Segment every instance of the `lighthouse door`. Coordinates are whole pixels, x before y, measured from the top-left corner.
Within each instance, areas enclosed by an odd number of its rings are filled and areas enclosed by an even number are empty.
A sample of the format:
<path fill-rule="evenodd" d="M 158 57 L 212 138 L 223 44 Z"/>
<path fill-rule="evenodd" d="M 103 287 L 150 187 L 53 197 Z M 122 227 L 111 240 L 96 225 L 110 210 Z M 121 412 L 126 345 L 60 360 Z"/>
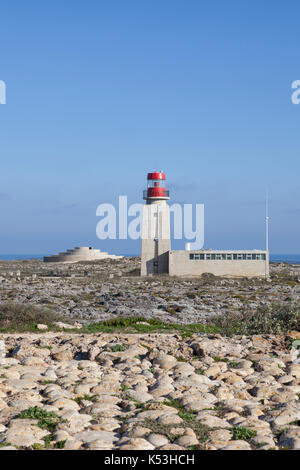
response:
<path fill-rule="evenodd" d="M 153 268 L 153 272 L 154 274 L 158 274 L 158 240 L 156 237 L 154 240 L 155 245 L 154 248 L 154 255 Z"/>

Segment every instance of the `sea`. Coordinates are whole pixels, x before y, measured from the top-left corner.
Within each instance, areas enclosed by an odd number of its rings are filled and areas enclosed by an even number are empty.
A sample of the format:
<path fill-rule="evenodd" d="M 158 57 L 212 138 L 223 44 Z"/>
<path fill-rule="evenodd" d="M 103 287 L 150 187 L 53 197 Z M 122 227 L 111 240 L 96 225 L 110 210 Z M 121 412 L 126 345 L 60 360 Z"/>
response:
<path fill-rule="evenodd" d="M 274 254 L 270 253 L 270 261 L 275 263 L 279 263 L 300 264 L 300 254 Z M 10 260 L 39 259 L 43 259 L 44 256 L 49 256 L 49 254 L 0 254 L 0 260 Z M 140 254 L 132 254 L 124 253 L 123 256 L 128 257 L 136 257 Z"/>

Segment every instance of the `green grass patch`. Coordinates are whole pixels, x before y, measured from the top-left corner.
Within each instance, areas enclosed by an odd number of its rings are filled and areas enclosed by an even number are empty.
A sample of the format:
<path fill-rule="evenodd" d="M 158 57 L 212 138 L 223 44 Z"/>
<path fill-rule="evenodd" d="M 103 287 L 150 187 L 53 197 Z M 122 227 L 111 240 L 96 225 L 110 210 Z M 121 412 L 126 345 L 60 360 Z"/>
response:
<path fill-rule="evenodd" d="M 186 360 L 183 356 L 180 356 L 176 358 L 178 362 L 187 362 L 187 358 Z"/>
<path fill-rule="evenodd" d="M 118 345 L 111 346 L 110 349 L 113 352 L 120 352 L 125 351 L 126 348 L 125 347 L 123 344 L 116 344 Z"/>
<path fill-rule="evenodd" d="M 39 443 L 36 443 L 32 445 L 32 449 L 35 450 L 41 450 L 45 447 L 43 445 Z"/>
<path fill-rule="evenodd" d="M 230 431 L 232 435 L 232 440 L 244 440 L 246 441 L 250 439 L 255 437 L 257 435 L 257 431 L 241 426 L 234 426 Z"/>
<path fill-rule="evenodd" d="M 195 333 L 216 333 L 221 332 L 219 328 L 213 325 L 193 324 L 189 324 L 185 325 L 173 323 L 166 323 L 156 318 L 148 319 L 141 317 L 128 317 L 130 318 L 116 319 L 92 324 L 83 327 L 80 331 L 81 334 L 86 333 L 109 332 L 107 333 L 118 331 L 133 333 L 142 333 L 161 332 L 170 333 L 174 332 L 186 335 L 191 336 Z"/>
<path fill-rule="evenodd" d="M 4 442 L 0 443 L 0 448 L 2 448 L 6 447 L 11 446 L 11 444 L 7 442 Z"/>
<path fill-rule="evenodd" d="M 20 419 L 36 419 L 53 418 L 57 418 L 57 415 L 53 412 L 48 411 L 41 408 L 37 406 L 33 406 L 35 407 L 31 407 L 26 410 L 22 411 L 17 417 Z"/>
<path fill-rule="evenodd" d="M 120 318 L 84 325 L 82 329 L 75 329 L 70 325 L 68 332 L 77 334 L 114 333 L 119 332 L 145 334 L 158 332 L 163 333 L 176 333 L 184 339 L 200 333 L 209 334 L 219 333 L 225 336 L 265 334 L 288 334 L 291 330 L 300 331 L 300 303 L 289 303 L 283 304 L 272 304 L 268 306 L 261 306 L 254 310 L 245 309 L 241 312 L 226 312 L 226 314 L 212 317 L 207 324 L 187 324 L 167 323 L 155 318 L 147 319 L 143 317 L 134 317 Z M 0 305 L 0 332 L 35 332 L 42 334 L 37 328 L 38 323 L 48 324 L 48 331 L 62 331 L 52 323 L 60 319 L 54 313 L 31 305 L 9 303 Z M 125 345 L 113 345 L 111 351 L 125 351 Z"/>
<path fill-rule="evenodd" d="M 194 415 L 193 419 L 189 419 L 185 420 L 181 423 L 177 424 L 172 424 L 166 425 L 159 423 L 155 420 L 147 418 L 143 421 L 142 425 L 151 430 L 151 432 L 159 434 L 166 436 L 171 443 L 175 441 L 182 434 L 170 433 L 171 429 L 182 428 L 189 428 L 193 429 L 199 442 L 204 442 L 208 440 L 208 434 L 210 430 L 207 426 L 202 424 L 196 420 Z"/>
<path fill-rule="evenodd" d="M 184 407 L 183 407 L 178 399 L 169 398 L 169 399 L 163 401 L 162 403 L 167 406 L 175 408 L 181 411 L 184 411 Z"/>
<path fill-rule="evenodd" d="M 228 360 L 227 358 L 220 357 L 216 356 L 218 357 L 213 357 L 213 360 L 216 362 L 226 362 L 227 364 Z"/>
<path fill-rule="evenodd" d="M 197 412 L 193 412 L 179 411 L 178 416 L 184 420 L 186 422 L 192 422 L 195 418 L 197 414 Z"/>
<path fill-rule="evenodd" d="M 92 395 L 84 394 L 83 396 L 74 398 L 73 399 L 76 403 L 80 405 L 83 401 L 88 401 L 93 402 L 97 401 L 98 395 Z"/>
<path fill-rule="evenodd" d="M 21 412 L 16 418 L 23 419 L 34 419 L 38 420 L 38 426 L 42 429 L 46 429 L 50 432 L 55 432 L 59 419 L 57 415 L 53 412 L 50 412 L 41 408 L 37 406 L 35 406 Z"/>
<path fill-rule="evenodd" d="M 239 364 L 238 362 L 233 361 L 229 361 L 228 364 L 231 368 L 237 368 Z"/>
<path fill-rule="evenodd" d="M 57 449 L 63 449 L 65 446 L 66 440 L 61 440 L 63 441 L 58 441 L 56 442 L 54 447 Z"/>
<path fill-rule="evenodd" d="M 292 422 L 291 421 L 290 425 L 299 426 L 300 426 L 300 420 L 296 420 Z"/>
<path fill-rule="evenodd" d="M 48 434 L 50 435 L 46 435 L 43 439 L 45 444 L 45 448 L 47 449 L 52 447 L 52 441 L 53 437 L 52 434 Z"/>

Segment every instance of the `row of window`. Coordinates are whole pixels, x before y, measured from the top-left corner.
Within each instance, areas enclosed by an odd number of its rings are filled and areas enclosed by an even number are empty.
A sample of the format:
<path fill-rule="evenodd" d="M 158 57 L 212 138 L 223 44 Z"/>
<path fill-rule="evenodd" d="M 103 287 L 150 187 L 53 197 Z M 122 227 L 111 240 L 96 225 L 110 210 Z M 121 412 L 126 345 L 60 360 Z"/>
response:
<path fill-rule="evenodd" d="M 266 260 L 266 254 L 251 253 L 221 253 L 215 254 L 217 253 L 191 253 L 189 256 L 191 261 L 192 260 Z"/>

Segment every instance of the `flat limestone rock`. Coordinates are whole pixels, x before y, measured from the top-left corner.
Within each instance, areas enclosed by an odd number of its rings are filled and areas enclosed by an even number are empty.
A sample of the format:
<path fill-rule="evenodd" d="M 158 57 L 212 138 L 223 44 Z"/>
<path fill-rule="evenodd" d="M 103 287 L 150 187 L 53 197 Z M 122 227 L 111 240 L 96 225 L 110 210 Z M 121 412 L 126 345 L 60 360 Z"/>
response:
<path fill-rule="evenodd" d="M 112 432 L 104 431 L 84 431 L 77 434 L 75 434 L 74 438 L 79 441 L 81 441 L 88 444 L 91 443 L 95 441 L 102 441 L 108 443 L 106 444 L 111 444 L 117 441 L 118 439 L 118 435 Z"/>
<path fill-rule="evenodd" d="M 11 445 L 29 447 L 36 443 L 44 445 L 43 437 L 50 433 L 48 430 L 44 430 L 37 426 L 38 422 L 37 420 L 15 419 L 10 424 L 8 430 L 4 433 L 5 441 L 11 444 Z"/>

